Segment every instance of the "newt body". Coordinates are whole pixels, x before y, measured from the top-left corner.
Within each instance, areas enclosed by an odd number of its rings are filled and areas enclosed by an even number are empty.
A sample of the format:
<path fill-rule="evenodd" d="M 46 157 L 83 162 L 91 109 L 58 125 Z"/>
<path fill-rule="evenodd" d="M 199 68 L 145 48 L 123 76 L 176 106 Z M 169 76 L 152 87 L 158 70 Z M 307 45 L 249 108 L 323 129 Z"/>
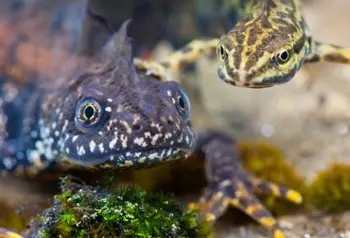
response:
<path fill-rule="evenodd" d="M 290 81 L 305 64 L 320 62 L 331 62 L 343 64 L 350 64 L 350 49 L 321 42 L 314 39 L 303 17 L 300 0 L 249 0 L 245 4 L 243 17 L 235 25 L 219 38 L 201 40 L 201 39 L 190 41 L 187 45 L 163 59 L 161 67 L 152 70 L 153 64 L 143 66 L 150 68 L 149 72 L 161 78 L 165 78 L 164 73 L 169 70 L 174 71 L 180 70 L 186 64 L 195 62 L 201 56 L 216 54 L 219 64 L 217 70 L 219 78 L 230 85 L 252 88 L 264 88 L 279 85 Z M 227 2 L 234 8 L 238 5 L 237 1 Z"/>

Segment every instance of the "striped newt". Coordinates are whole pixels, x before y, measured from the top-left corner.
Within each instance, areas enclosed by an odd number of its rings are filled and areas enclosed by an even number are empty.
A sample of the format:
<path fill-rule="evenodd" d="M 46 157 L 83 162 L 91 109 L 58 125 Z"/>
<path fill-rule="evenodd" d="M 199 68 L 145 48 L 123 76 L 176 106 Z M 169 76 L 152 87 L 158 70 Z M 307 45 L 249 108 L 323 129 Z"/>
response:
<path fill-rule="evenodd" d="M 217 69 L 218 77 L 228 84 L 241 87 L 256 88 L 264 88 L 282 84 L 290 81 L 304 64 L 320 62 L 331 62 L 343 64 L 350 64 L 350 49 L 330 44 L 320 42 L 314 39 L 308 26 L 303 16 L 300 0 L 250 0 L 245 4 L 244 15 L 233 28 L 219 38 L 200 40 L 194 40 L 162 60 L 161 65 L 151 62 L 136 62 L 140 67 L 149 68 L 149 73 L 164 78 L 167 71 L 177 71 L 185 64 L 192 63 L 202 56 L 216 54 L 219 65 Z M 230 0 L 225 4 L 237 5 L 237 1 Z"/>

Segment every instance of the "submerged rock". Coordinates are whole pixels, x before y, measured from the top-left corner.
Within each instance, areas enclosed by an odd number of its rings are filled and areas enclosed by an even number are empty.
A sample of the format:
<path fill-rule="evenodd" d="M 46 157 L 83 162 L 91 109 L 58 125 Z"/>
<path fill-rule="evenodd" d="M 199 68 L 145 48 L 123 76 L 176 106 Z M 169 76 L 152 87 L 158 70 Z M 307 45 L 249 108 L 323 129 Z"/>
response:
<path fill-rule="evenodd" d="M 104 189 L 99 187 L 93 187 L 73 181 L 70 177 L 65 177 L 62 181 L 61 185 L 62 193 L 55 196 L 53 205 L 42 213 L 38 218 L 34 220 L 28 230 L 23 237 L 116 237 L 175 237 L 179 238 L 184 237 L 207 237 L 210 233 L 209 227 L 202 223 L 197 222 L 196 213 L 185 209 L 178 204 L 171 198 L 167 196 L 158 194 L 151 194 L 141 190 L 131 187 L 120 189 L 116 192 L 111 193 Z"/>

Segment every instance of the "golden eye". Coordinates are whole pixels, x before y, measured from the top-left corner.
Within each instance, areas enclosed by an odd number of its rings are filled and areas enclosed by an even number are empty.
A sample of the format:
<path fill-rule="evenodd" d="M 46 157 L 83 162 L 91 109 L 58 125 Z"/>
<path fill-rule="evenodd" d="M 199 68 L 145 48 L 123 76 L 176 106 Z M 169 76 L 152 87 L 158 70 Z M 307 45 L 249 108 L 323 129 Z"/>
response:
<path fill-rule="evenodd" d="M 94 104 L 90 103 L 86 105 L 82 108 L 81 115 L 81 119 L 84 121 L 90 121 L 94 120 L 95 117 L 96 119 L 97 109 Z"/>
<path fill-rule="evenodd" d="M 291 56 L 289 51 L 284 49 L 282 50 L 278 53 L 277 54 L 275 58 L 275 59 L 277 62 L 277 63 L 282 65 L 283 64 L 287 63 L 289 61 L 290 57 Z"/>
<path fill-rule="evenodd" d="M 94 133 L 102 128 L 106 123 L 110 117 L 109 111 L 103 110 L 102 105 L 99 101 L 92 97 L 84 97 L 78 101 L 75 107 L 75 114 L 74 119 L 75 127 L 79 132 L 86 133 Z"/>
<path fill-rule="evenodd" d="M 83 124 L 83 126 L 90 126 L 95 124 L 99 121 L 101 112 L 101 107 L 99 103 L 94 99 L 90 98 L 84 98 L 78 103 L 77 108 L 76 117 L 80 123 L 81 124 Z"/>
<path fill-rule="evenodd" d="M 217 48 L 217 54 L 222 61 L 226 59 L 227 57 L 227 52 L 224 47 L 223 45 L 219 45 Z"/>

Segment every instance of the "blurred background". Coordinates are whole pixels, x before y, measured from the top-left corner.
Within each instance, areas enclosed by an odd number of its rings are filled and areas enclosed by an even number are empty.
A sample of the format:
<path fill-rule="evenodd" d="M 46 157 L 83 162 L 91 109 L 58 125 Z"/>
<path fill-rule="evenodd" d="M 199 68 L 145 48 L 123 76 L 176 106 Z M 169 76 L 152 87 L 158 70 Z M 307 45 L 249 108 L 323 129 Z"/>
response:
<path fill-rule="evenodd" d="M 197 128 L 214 127 L 224 130 L 238 139 L 247 140 L 264 139 L 281 148 L 286 158 L 307 181 L 311 181 L 318 172 L 326 168 L 334 161 L 350 162 L 350 96 L 350 66 L 325 63 L 304 66 L 291 82 L 278 86 L 264 89 L 249 89 L 232 87 L 219 80 L 216 73 L 216 61 L 209 58 L 202 58 L 193 66 L 188 67 L 185 71 L 176 75 L 183 84 L 192 101 L 194 123 Z M 225 1 L 203 0 L 127 0 L 113 1 L 49 0 L 0 0 L 0 59 L 14 65 L 19 62 L 27 66 L 31 64 L 42 67 L 38 62 L 9 56 L 3 52 L 18 39 L 19 32 L 25 31 L 29 40 L 34 39 L 38 48 L 43 47 L 54 52 L 43 61 L 62 67 L 63 59 L 56 57 L 61 49 L 73 53 L 84 55 L 92 55 L 97 52 L 112 31 L 119 28 L 122 21 L 130 17 L 134 20 L 130 32 L 137 56 L 160 59 L 175 49 L 198 37 L 216 37 L 232 27 L 241 13 L 224 4 Z M 315 39 L 319 41 L 350 47 L 350 0 L 304 0 L 303 7 L 305 17 Z M 6 201 L 11 196 L 11 203 L 18 204 L 50 197 L 50 191 L 36 190 L 35 185 L 23 185 L 23 181 L 0 179 L 0 199 Z M 227 223 L 218 226 L 218 237 L 261 237 L 253 234 L 254 230 L 231 227 Z M 305 217 L 286 217 L 286 223 L 291 222 L 296 226 L 302 227 L 305 222 Z M 346 223 L 350 225 L 350 218 L 348 214 L 343 214 Z M 61 37 L 51 40 L 58 31 Z M 32 4 L 36 6 L 28 10 L 24 7 Z M 237 0 L 235 4 L 244 4 L 244 1 Z M 37 29 L 33 37 L 33 28 Z M 22 57 L 33 57 L 28 54 Z M 29 18 L 34 21 L 25 21 Z"/>

